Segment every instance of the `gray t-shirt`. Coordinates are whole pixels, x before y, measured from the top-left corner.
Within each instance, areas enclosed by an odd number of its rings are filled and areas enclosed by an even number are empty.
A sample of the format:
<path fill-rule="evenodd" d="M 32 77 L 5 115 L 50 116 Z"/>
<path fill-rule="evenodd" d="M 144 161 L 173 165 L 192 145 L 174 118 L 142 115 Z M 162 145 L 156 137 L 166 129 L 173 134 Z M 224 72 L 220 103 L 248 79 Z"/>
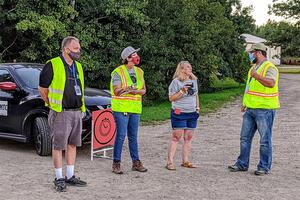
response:
<path fill-rule="evenodd" d="M 192 91 L 192 92 L 183 95 L 179 100 L 175 101 L 172 102 L 172 109 L 178 108 L 182 110 L 180 111 L 186 113 L 195 112 L 196 110 L 196 95 L 198 95 L 198 87 L 197 80 L 190 80 L 183 82 L 176 78 L 175 77 L 169 86 L 169 96 L 171 96 L 179 92 L 181 88 L 182 88 L 187 84 L 193 84 Z"/>
<path fill-rule="evenodd" d="M 113 86 L 121 85 L 121 78 L 118 73 L 114 73 L 112 80 Z M 134 68 L 130 69 L 127 69 L 128 72 L 130 77 L 131 77 L 132 83 L 133 81 L 133 86 L 136 87 L 136 74 Z"/>
<path fill-rule="evenodd" d="M 277 73 L 276 69 L 273 68 L 275 67 L 269 67 L 266 73 L 266 78 L 269 78 L 274 80 L 275 82 L 277 78 Z"/>
<path fill-rule="evenodd" d="M 269 78 L 274 80 L 275 82 L 277 78 L 277 73 L 276 69 L 273 68 L 275 67 L 269 67 L 267 70 L 266 74 L 266 78 Z M 254 68 L 257 70 L 262 64 L 266 61 L 262 62 Z"/>

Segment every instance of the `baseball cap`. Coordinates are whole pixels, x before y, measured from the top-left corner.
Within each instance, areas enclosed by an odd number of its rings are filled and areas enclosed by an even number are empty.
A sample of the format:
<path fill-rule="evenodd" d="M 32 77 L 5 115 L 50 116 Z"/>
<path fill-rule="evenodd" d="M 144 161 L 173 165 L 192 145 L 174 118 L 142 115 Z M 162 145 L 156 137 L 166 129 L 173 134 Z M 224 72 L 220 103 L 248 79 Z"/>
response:
<path fill-rule="evenodd" d="M 257 50 L 266 51 L 267 51 L 267 47 L 262 43 L 256 43 L 252 44 L 251 48 L 248 50 L 249 52 Z"/>
<path fill-rule="evenodd" d="M 139 51 L 140 49 L 141 48 L 135 49 L 133 47 L 129 46 L 127 47 L 123 50 L 121 54 L 121 57 L 124 61 L 126 59 L 132 54 Z"/>

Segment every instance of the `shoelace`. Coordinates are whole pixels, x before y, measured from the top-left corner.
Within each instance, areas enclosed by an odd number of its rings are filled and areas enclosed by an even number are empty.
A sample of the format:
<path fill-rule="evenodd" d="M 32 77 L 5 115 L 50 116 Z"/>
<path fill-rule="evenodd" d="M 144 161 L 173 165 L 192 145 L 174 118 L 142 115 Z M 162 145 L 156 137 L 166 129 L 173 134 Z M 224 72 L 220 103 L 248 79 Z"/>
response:
<path fill-rule="evenodd" d="M 64 188 L 65 187 L 64 183 L 66 183 L 62 180 L 58 180 L 56 184 L 56 187 L 59 188 Z"/>
<path fill-rule="evenodd" d="M 141 168 L 139 167 L 143 167 L 141 162 L 139 160 L 136 164 L 136 167 Z"/>

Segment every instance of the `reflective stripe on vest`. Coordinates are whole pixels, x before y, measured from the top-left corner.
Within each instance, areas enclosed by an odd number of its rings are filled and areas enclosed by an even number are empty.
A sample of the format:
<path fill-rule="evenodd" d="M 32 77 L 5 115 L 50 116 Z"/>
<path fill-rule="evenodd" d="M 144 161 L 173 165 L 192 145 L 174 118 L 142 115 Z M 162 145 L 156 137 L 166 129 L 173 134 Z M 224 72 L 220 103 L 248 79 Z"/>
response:
<path fill-rule="evenodd" d="M 140 114 L 142 111 L 142 96 L 137 94 L 138 95 L 128 94 L 124 94 L 120 96 L 115 96 L 114 91 L 112 80 L 111 79 L 111 84 L 110 88 L 112 97 L 111 107 L 113 111 L 120 112 L 124 112 L 135 113 Z M 125 89 L 126 87 L 134 85 L 132 81 L 125 65 L 121 65 L 114 70 L 111 75 L 113 79 L 114 74 L 116 73 L 120 76 L 121 80 L 121 87 Z M 140 68 L 136 67 L 134 67 L 134 72 L 135 70 L 137 80 L 136 84 L 136 88 L 139 90 L 143 88 L 144 85 L 143 72 Z"/>
<path fill-rule="evenodd" d="M 53 110 L 57 112 L 61 112 L 62 110 L 62 103 L 65 86 L 66 78 L 66 74 L 64 64 L 61 58 L 60 57 L 56 57 L 46 62 L 50 62 L 52 63 L 53 73 L 53 78 L 51 83 L 48 89 L 48 93 L 49 105 L 46 106 L 48 106 Z M 82 104 L 81 111 L 84 112 L 86 111 L 84 100 L 84 79 L 82 67 L 80 63 L 76 61 L 75 62 L 82 88 Z"/>
<path fill-rule="evenodd" d="M 246 93 L 249 94 L 256 96 L 264 97 L 268 98 L 266 97 L 272 97 L 279 96 L 279 93 L 267 94 L 257 92 L 249 91 Z"/>
<path fill-rule="evenodd" d="M 117 99 L 123 99 L 136 101 L 140 101 L 143 99 L 140 97 L 136 97 L 122 96 L 112 96 L 112 98 Z"/>
<path fill-rule="evenodd" d="M 272 88 L 267 87 L 263 86 L 260 82 L 251 77 L 251 72 L 252 68 L 249 70 L 248 75 L 247 84 L 245 92 L 243 99 L 243 105 L 249 108 L 253 108 L 272 109 L 276 109 L 280 107 L 279 102 L 278 84 L 279 78 L 279 73 L 276 67 L 270 62 L 266 61 L 257 69 L 257 73 L 261 75 L 259 76 L 266 77 L 266 74 L 269 67 L 273 67 L 277 71 L 277 75 L 274 87 Z"/>

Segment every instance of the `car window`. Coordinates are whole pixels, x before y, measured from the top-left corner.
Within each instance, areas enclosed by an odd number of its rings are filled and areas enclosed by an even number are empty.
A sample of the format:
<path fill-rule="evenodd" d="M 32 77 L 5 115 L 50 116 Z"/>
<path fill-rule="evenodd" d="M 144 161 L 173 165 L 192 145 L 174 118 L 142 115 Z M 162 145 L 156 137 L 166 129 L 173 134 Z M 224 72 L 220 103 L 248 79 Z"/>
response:
<path fill-rule="evenodd" d="M 15 70 L 18 75 L 22 80 L 26 86 L 30 88 L 37 89 L 39 85 L 39 77 L 41 70 L 41 68 L 33 67 L 25 66 L 27 67 L 19 67 L 15 69 Z"/>
<path fill-rule="evenodd" d="M 12 76 L 11 75 L 8 70 L 2 69 L 0 69 L 0 82 L 14 82 L 14 80 Z"/>

